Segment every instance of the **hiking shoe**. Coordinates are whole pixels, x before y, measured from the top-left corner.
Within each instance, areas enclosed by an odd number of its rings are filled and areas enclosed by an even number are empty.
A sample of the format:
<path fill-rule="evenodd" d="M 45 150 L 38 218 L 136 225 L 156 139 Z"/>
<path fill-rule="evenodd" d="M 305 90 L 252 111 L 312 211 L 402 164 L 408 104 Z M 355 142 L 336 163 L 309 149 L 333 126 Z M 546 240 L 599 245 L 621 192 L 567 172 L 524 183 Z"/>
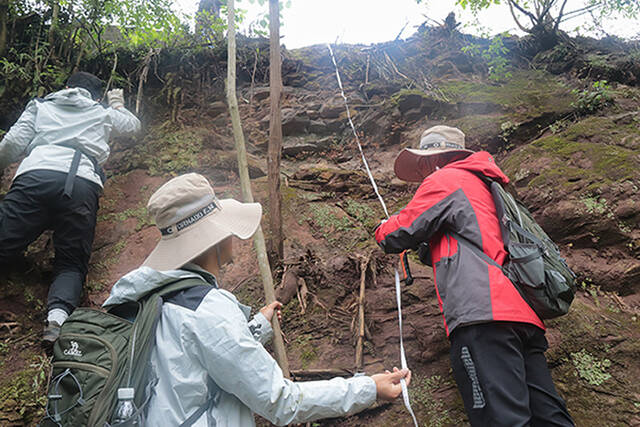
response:
<path fill-rule="evenodd" d="M 42 344 L 44 348 L 50 351 L 53 347 L 54 342 L 57 340 L 60 334 L 60 324 L 54 321 L 47 321 L 43 332 L 42 339 Z"/>

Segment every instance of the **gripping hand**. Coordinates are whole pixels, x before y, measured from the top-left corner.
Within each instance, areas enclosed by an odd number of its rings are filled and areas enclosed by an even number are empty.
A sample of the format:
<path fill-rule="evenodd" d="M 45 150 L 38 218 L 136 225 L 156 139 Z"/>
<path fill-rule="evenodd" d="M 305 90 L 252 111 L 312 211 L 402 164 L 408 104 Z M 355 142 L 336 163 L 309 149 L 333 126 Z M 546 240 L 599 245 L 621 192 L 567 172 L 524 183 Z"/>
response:
<path fill-rule="evenodd" d="M 115 109 L 124 107 L 124 100 L 123 89 L 113 89 L 106 93 L 109 106 Z"/>

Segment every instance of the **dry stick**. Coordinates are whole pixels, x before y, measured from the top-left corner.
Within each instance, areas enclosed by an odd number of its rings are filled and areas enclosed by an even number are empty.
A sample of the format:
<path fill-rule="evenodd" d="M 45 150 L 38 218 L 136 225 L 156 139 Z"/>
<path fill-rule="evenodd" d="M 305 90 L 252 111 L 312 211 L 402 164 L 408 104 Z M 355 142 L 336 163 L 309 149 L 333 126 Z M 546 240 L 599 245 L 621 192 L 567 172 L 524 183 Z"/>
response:
<path fill-rule="evenodd" d="M 150 65 L 150 62 L 154 52 L 153 48 L 150 48 L 149 51 L 145 57 L 144 61 L 144 65 L 139 78 L 139 84 L 137 93 L 136 104 L 136 115 L 140 114 L 139 113 L 142 100 L 143 90 L 143 85 L 146 81 Z"/>
<path fill-rule="evenodd" d="M 332 378 L 338 376 L 353 376 L 354 373 L 350 370 L 337 368 L 330 368 L 328 369 L 320 369 L 298 370 L 292 370 L 291 372 L 292 376 L 302 378 L 307 377 L 328 377 Z"/>
<path fill-rule="evenodd" d="M 238 166 L 243 198 L 244 202 L 254 202 L 248 170 L 247 156 L 244 135 L 241 125 L 236 92 L 236 51 L 235 28 L 235 13 L 234 0 L 228 0 L 227 6 L 228 14 L 228 52 L 227 97 L 238 160 Z M 262 279 L 267 305 L 275 300 L 275 294 L 269 261 L 267 256 L 264 235 L 260 225 L 254 235 L 254 243 L 257 254 L 257 259 Z M 274 316 L 272 320 L 274 335 L 273 341 L 276 359 L 285 377 L 289 377 L 289 370 L 283 338 L 277 316 Z"/>
<path fill-rule="evenodd" d="M 253 98 L 254 96 L 255 76 L 257 70 L 258 54 L 257 47 L 254 51 L 255 58 L 254 65 L 252 72 L 251 82 L 250 91 L 249 104 L 252 105 Z"/>
<path fill-rule="evenodd" d="M 118 61 L 118 56 L 116 51 L 114 54 L 114 64 L 112 68 L 112 70 L 104 91 L 102 99 L 103 98 L 104 100 L 106 96 L 112 82 L 116 69 Z"/>
<path fill-rule="evenodd" d="M 280 190 L 280 164 L 282 153 L 282 141 L 283 137 L 281 112 L 282 92 L 281 59 L 279 30 L 280 26 L 279 15 L 279 0 L 269 0 L 270 32 L 270 120 L 268 154 L 268 179 L 271 243 L 270 250 L 271 254 L 276 256 L 278 264 L 283 258 L 284 254 L 283 248 L 282 205 L 282 198 Z"/>
<path fill-rule="evenodd" d="M 359 329 L 356 347 L 355 363 L 357 372 L 361 372 L 363 367 L 363 347 L 365 335 L 364 312 L 365 285 L 366 273 L 369 262 L 369 257 L 361 261 L 360 295 L 359 296 L 358 307 Z"/>

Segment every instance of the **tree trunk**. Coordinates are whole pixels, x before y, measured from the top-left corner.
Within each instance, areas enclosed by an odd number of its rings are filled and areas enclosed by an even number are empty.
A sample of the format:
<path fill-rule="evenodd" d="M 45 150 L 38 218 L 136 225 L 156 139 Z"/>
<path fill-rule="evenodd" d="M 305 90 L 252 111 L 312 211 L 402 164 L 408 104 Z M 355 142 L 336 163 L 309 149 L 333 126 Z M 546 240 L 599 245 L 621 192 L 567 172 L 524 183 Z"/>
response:
<path fill-rule="evenodd" d="M 253 202 L 244 136 L 241 125 L 236 92 L 236 52 L 235 29 L 235 15 L 234 0 L 228 0 L 227 4 L 228 12 L 228 54 L 227 97 L 238 160 L 239 174 L 244 202 Z M 272 276 L 267 255 L 264 236 L 260 225 L 254 236 L 254 242 L 267 305 L 275 300 L 275 295 Z M 285 377 L 290 378 L 289 370 L 283 338 L 277 316 L 274 316 L 272 320 L 274 335 L 273 343 L 276 357 Z"/>
<path fill-rule="evenodd" d="M 281 207 L 282 201 L 280 190 L 280 165 L 282 146 L 282 129 L 281 106 L 282 88 L 280 42 L 279 30 L 280 26 L 279 15 L 279 0 L 269 0 L 270 30 L 270 135 L 268 149 L 268 178 L 271 240 L 270 251 L 273 259 L 280 263 L 283 258 L 283 240 Z"/>
<path fill-rule="evenodd" d="M 55 33 L 57 30 L 59 19 L 60 6 L 59 2 L 54 0 L 52 7 L 52 12 L 51 23 L 49 28 L 48 37 L 49 49 L 52 53 L 54 51 L 55 37 Z M 51 55 L 54 56 L 56 55 Z"/>
<path fill-rule="evenodd" d="M 4 56 L 7 46 L 8 24 L 9 18 L 9 14 L 8 10 L 9 0 L 0 0 L 0 56 Z"/>

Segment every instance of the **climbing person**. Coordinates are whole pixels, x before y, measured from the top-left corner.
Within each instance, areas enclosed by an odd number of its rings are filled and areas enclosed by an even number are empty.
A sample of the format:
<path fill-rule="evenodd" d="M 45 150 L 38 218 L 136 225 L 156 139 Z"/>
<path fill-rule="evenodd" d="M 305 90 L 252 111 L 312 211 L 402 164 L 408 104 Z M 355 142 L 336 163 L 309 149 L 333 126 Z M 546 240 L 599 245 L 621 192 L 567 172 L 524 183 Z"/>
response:
<path fill-rule="evenodd" d="M 62 324 L 79 303 L 87 272 L 95 229 L 99 198 L 102 192 L 104 177 L 101 166 L 107 160 L 110 151 L 108 143 L 111 134 L 132 135 L 140 130 L 140 121 L 125 108 L 122 89 L 113 89 L 107 93 L 108 107 L 100 105 L 103 81 L 87 72 L 76 72 L 67 80 L 66 88 L 29 102 L 25 110 L 0 143 L 0 171 L 26 154 L 18 168 L 9 191 L 0 204 L 0 271 L 5 272 L 19 255 L 45 230 L 52 229 L 55 258 L 53 264 L 53 278 L 48 295 L 48 313 L 42 338 L 44 346 L 50 347 L 57 338 Z"/>
<path fill-rule="evenodd" d="M 218 200 L 206 177 L 192 173 L 171 179 L 151 196 L 147 207 L 161 233 L 161 239 L 141 267 L 129 273 L 115 283 L 103 307 L 108 308 L 140 299 L 151 292 L 182 279 L 199 279 L 202 284 L 165 295 L 155 336 L 155 345 L 151 352 L 151 368 L 158 380 L 153 390 L 146 414 L 148 425 L 193 425 L 248 426 L 255 425 L 253 412 L 278 425 L 307 422 L 322 418 L 342 416 L 362 411 L 372 405 L 376 400 L 394 400 L 401 392 L 400 378 L 410 381 L 411 373 L 407 370 L 396 370 L 376 375 L 308 382 L 293 382 L 285 378 L 277 363 L 263 346 L 273 333 L 270 322 L 275 312 L 280 316 L 280 302 L 273 302 L 265 307 L 249 322 L 250 308 L 239 303 L 234 295 L 219 287 L 220 267 L 232 261 L 233 251 L 232 237 L 245 240 L 253 235 L 260 223 L 262 210 L 259 203 L 242 203 L 232 199 Z"/>
<path fill-rule="evenodd" d="M 445 126 L 435 126 L 423 132 L 418 149 L 404 149 L 395 160 L 395 174 L 402 180 L 421 183 L 411 201 L 397 214 L 382 222 L 375 231 L 375 239 L 386 253 L 400 253 L 407 249 L 416 250 L 422 262 L 433 267 L 437 295 L 451 345 L 450 356 L 454 376 L 472 426 L 572 426 L 573 422 L 553 383 L 544 353 L 548 346 L 544 324 L 500 268 L 488 263 L 470 244 L 475 245 L 500 266 L 507 257 L 492 195 L 482 175 L 505 185 L 510 182 L 487 151 L 474 152 L 465 148 L 465 134 L 458 129 Z"/>

